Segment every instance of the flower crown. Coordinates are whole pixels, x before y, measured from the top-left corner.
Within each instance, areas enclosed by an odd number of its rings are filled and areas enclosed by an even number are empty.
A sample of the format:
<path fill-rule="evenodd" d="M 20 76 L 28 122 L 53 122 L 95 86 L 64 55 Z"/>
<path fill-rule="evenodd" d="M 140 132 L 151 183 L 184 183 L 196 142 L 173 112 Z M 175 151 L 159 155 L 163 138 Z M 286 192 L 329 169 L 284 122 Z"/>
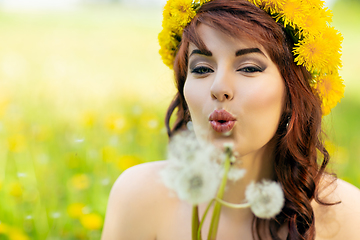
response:
<path fill-rule="evenodd" d="M 274 20 L 283 24 L 285 28 L 291 35 L 295 43 L 293 50 L 294 60 L 298 65 L 302 65 L 312 74 L 312 78 L 310 82 L 313 92 L 319 96 L 322 102 L 322 111 L 323 115 L 328 115 L 333 107 L 335 107 L 344 95 L 344 86 L 343 81 L 339 74 L 339 70 L 342 66 L 341 59 L 341 45 L 343 38 L 341 34 L 334 28 L 329 25 L 332 20 L 332 14 L 330 9 L 324 7 L 324 1 L 320 0 L 246 0 L 269 14 Z M 199 8 L 204 4 L 213 0 L 169 0 L 164 8 L 162 25 L 163 29 L 158 36 L 160 45 L 160 54 L 164 63 L 171 68 L 172 68 L 182 35 L 184 29 L 196 15 Z"/>

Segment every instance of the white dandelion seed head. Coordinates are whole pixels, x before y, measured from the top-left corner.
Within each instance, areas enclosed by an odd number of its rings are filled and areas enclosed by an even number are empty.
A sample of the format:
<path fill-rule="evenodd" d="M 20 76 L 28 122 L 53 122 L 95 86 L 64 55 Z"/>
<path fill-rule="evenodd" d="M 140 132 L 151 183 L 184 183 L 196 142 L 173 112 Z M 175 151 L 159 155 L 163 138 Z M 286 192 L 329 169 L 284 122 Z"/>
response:
<path fill-rule="evenodd" d="M 165 186 L 170 189 L 175 191 L 176 190 L 176 186 L 175 183 L 179 174 L 184 170 L 184 165 L 182 165 L 178 162 L 174 161 L 168 161 L 168 164 L 160 172 L 160 176 Z"/>
<path fill-rule="evenodd" d="M 198 147 L 199 144 L 195 136 L 194 132 L 186 131 L 180 131 L 182 132 L 178 133 L 171 138 L 168 147 L 168 160 L 177 161 L 181 162 L 186 163 L 192 160 L 193 159 L 193 155 L 196 151 Z"/>
<path fill-rule="evenodd" d="M 258 183 L 251 182 L 247 188 L 245 193 L 247 201 L 250 203 L 252 212 L 258 217 L 265 219 L 269 219 L 274 217 L 281 212 L 285 202 L 284 195 L 282 188 L 280 184 L 276 182 L 267 180 L 263 180 L 262 182 Z"/>
<path fill-rule="evenodd" d="M 236 166 L 231 166 L 231 167 L 228 173 L 227 178 L 228 180 L 236 182 L 237 181 L 243 178 L 246 173 L 246 171 L 245 169 L 234 167 Z M 222 167 L 220 174 L 221 179 L 224 174 L 224 169 Z"/>
<path fill-rule="evenodd" d="M 210 162 L 206 163 L 194 162 L 194 164 L 190 164 L 188 167 L 183 169 L 178 175 L 175 181 L 175 190 L 180 200 L 184 200 L 194 205 L 202 203 L 207 202 L 214 198 L 220 183 L 220 179 L 218 177 L 218 170 L 214 164 Z"/>
<path fill-rule="evenodd" d="M 168 149 L 168 160 L 182 162 L 180 163 L 187 164 L 193 161 L 216 161 L 219 157 L 221 155 L 221 151 L 212 144 L 197 139 L 195 133 L 192 131 L 181 131 L 172 137 L 169 144 Z"/>
<path fill-rule="evenodd" d="M 196 204 L 208 201 L 215 197 L 216 192 L 220 182 L 219 176 L 220 166 L 217 162 L 220 155 L 221 155 L 221 151 L 212 144 L 197 140 L 194 132 L 188 131 L 183 131 L 173 136 L 169 144 L 168 155 L 168 161 L 166 167 L 159 173 L 166 187 L 176 192 L 179 198 L 193 204 Z"/>

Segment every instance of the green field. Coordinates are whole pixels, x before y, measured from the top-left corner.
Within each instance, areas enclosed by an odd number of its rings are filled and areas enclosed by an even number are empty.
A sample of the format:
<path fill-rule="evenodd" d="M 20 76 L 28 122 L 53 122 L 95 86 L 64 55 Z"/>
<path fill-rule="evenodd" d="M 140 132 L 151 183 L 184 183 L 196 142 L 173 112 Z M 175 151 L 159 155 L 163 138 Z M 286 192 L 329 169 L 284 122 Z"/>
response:
<path fill-rule="evenodd" d="M 22 240 L 31 239 L 99 239 L 104 218 L 109 192 L 114 181 L 126 168 L 143 162 L 160 160 L 165 157 L 167 139 L 163 121 L 166 109 L 174 93 L 172 74 L 162 62 L 158 53 L 157 35 L 161 28 L 161 9 L 146 9 L 117 6 L 92 6 L 69 12 L 34 13 L 16 12 L 0 12 L 0 208 L 0 239 Z M 360 81 L 359 76 L 360 62 L 357 58 L 360 54 L 360 7 L 338 3 L 334 8 L 334 25 L 344 34 L 343 55 L 344 66 L 341 73 L 346 83 L 346 94 L 343 100 L 325 120 L 328 131 L 328 148 L 333 156 L 331 168 L 340 177 L 360 187 L 360 123 Z"/>

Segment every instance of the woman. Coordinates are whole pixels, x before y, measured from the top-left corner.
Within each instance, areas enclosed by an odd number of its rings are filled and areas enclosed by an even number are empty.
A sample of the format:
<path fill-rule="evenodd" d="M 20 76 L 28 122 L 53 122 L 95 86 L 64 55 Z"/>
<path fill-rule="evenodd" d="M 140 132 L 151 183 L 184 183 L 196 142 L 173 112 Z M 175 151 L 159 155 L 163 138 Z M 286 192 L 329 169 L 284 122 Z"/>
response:
<path fill-rule="evenodd" d="M 232 142 L 238 154 L 235 164 L 241 163 L 241 167 L 246 169 L 247 173 L 241 181 L 228 183 L 224 198 L 226 202 L 239 203 L 244 199 L 245 187 L 252 181 L 267 179 L 278 181 L 282 186 L 285 196 L 285 205 L 280 214 L 269 220 L 262 220 L 255 217 L 249 209 L 222 209 L 217 239 L 223 240 L 240 239 L 359 239 L 360 209 L 360 191 L 355 187 L 324 172 L 329 156 L 320 138 L 322 115 L 327 114 L 342 97 L 343 86 L 337 72 L 341 64 L 339 60 L 340 35 L 332 28 L 328 27 L 329 13 L 323 6 L 323 1 L 307 0 L 302 1 L 218 0 L 196 2 L 169 0 L 164 12 L 163 32 L 158 36 L 162 47 L 160 51 L 165 63 L 174 69 L 178 93 L 169 108 L 166 120 L 169 136 L 184 129 L 191 119 L 196 136 L 209 140 L 216 146 L 220 147 L 226 142 Z M 161 239 L 181 240 L 191 239 L 191 205 L 171 195 L 160 179 L 159 172 L 168 164 L 167 160 L 136 166 L 124 172 L 115 183 L 111 192 L 102 239 Z M 177 108 L 177 117 L 172 130 L 169 125 L 169 118 Z M 206 219 L 202 230 L 204 234 L 209 230 L 210 219 Z M 199 205 L 200 217 L 208 204 Z M 315 43 L 320 40 L 330 44 L 324 47 Z"/>

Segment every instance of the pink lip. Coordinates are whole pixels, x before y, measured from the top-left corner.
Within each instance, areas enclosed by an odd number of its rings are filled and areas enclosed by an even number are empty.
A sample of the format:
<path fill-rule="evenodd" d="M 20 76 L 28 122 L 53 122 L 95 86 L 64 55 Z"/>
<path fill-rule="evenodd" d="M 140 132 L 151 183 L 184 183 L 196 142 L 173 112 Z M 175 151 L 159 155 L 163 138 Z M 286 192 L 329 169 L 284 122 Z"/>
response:
<path fill-rule="evenodd" d="M 221 109 L 222 110 L 214 110 L 209 117 L 209 121 L 212 127 L 216 132 L 223 133 L 228 132 L 232 130 L 236 122 L 236 118 L 231 114 L 225 110 Z"/>

